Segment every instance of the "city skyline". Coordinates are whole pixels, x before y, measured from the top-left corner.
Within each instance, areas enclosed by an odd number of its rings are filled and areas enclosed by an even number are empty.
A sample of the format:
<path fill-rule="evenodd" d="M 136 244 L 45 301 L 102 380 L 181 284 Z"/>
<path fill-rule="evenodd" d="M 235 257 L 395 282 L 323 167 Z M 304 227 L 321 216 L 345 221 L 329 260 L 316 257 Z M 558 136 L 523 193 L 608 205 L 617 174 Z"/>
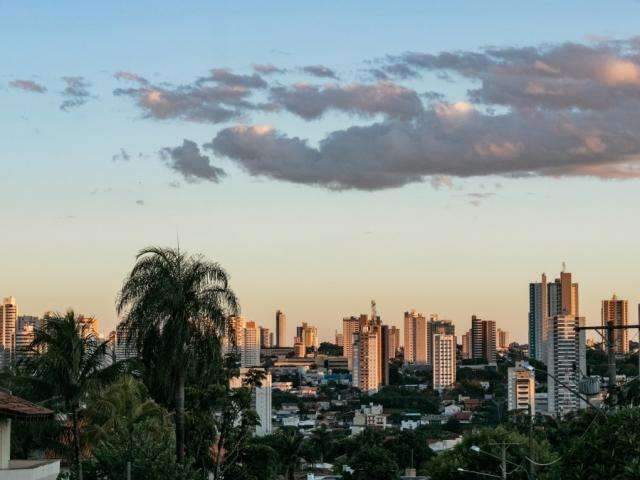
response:
<path fill-rule="evenodd" d="M 183 247 L 219 262 L 229 272 L 247 317 L 274 330 L 273 313 L 280 307 L 289 317 L 286 339 L 303 320 L 318 327 L 321 338 L 328 339 L 344 315 L 358 315 L 374 297 L 387 324 L 402 327 L 402 313 L 410 308 L 452 319 L 463 332 L 473 314 L 498 321 L 518 342 L 527 339 L 527 284 L 565 261 L 581 282 L 581 313 L 591 325 L 599 321 L 601 300 L 616 294 L 636 304 L 637 258 L 638 144 L 635 131 L 640 68 L 636 58 L 638 1 L 625 0 L 615 9 L 599 2 L 515 6 L 504 0 L 485 5 L 454 2 L 434 8 L 421 2 L 405 2 L 402 9 L 381 1 L 368 2 L 366 13 L 352 2 L 321 8 L 285 1 L 275 7 L 249 1 L 246 12 L 225 3 L 193 1 L 158 9 L 146 1 L 109 10 L 70 0 L 34 9 L 16 2 L 4 7 L 7 71 L 0 79 L 1 122 L 0 157 L 7 180 L 0 192 L 3 217 L 13 233 L 0 239 L 5 272 L 0 278 L 0 294 L 18 297 L 24 312 L 63 311 L 70 307 L 101 319 L 105 326 L 115 327 L 114 297 L 138 250 L 149 244 Z M 617 229 L 605 232 L 594 219 L 616 216 Z M 30 36 L 15 43 L 25 30 Z"/>

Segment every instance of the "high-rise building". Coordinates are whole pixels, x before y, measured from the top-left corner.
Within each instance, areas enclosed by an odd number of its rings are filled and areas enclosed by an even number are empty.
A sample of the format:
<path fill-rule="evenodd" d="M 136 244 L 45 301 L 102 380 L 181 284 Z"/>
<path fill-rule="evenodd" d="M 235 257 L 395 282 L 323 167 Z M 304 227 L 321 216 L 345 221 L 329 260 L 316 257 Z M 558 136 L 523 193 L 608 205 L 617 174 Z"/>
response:
<path fill-rule="evenodd" d="M 398 353 L 400 349 L 401 342 L 400 337 L 400 329 L 394 326 L 389 328 L 389 359 L 394 359 Z"/>
<path fill-rule="evenodd" d="M 301 338 L 297 337 L 295 337 L 294 342 L 294 356 L 298 358 L 304 358 L 306 355 L 306 348 Z"/>
<path fill-rule="evenodd" d="M 9 366 L 13 360 L 13 356 L 15 351 L 15 345 L 16 327 L 18 315 L 18 307 L 15 297 L 6 297 L 0 305 L 0 324 L 1 344 L 0 367 Z"/>
<path fill-rule="evenodd" d="M 540 283 L 530 283 L 529 288 L 529 356 L 545 362 L 548 357 L 547 349 L 550 327 L 550 318 L 557 315 L 566 315 L 579 316 L 579 291 L 578 284 L 572 282 L 572 274 L 563 270 L 559 277 L 553 282 L 548 283 L 546 275 L 542 273 L 542 279 Z"/>
<path fill-rule="evenodd" d="M 509 348 L 509 332 L 498 328 L 497 331 L 497 350 L 504 352 L 508 350 Z"/>
<path fill-rule="evenodd" d="M 377 375 L 379 385 L 389 385 L 389 359 L 391 358 L 390 351 L 391 346 L 390 343 L 390 330 L 388 325 L 383 325 L 379 317 L 374 324 L 374 331 L 377 337 L 378 347 L 377 359 L 378 369 Z"/>
<path fill-rule="evenodd" d="M 514 367 L 508 367 L 508 386 L 507 390 L 508 400 L 508 411 L 519 410 L 523 410 L 531 415 L 535 415 L 535 375 L 533 370 L 524 366 L 525 363 L 518 361 Z"/>
<path fill-rule="evenodd" d="M 610 300 L 602 300 L 601 317 L 602 326 L 607 326 L 608 322 L 612 322 L 614 326 L 624 326 L 628 325 L 628 301 L 617 298 L 615 293 Z M 618 355 L 623 355 L 629 352 L 628 329 L 616 329 L 613 331 L 614 347 L 614 352 Z"/>
<path fill-rule="evenodd" d="M 434 333 L 432 340 L 433 362 L 433 389 L 440 391 L 450 388 L 456 383 L 456 351 L 457 347 L 455 335 L 439 333 Z"/>
<path fill-rule="evenodd" d="M 255 436 L 264 436 L 272 433 L 272 378 L 271 373 L 265 371 L 265 377 L 261 380 L 260 385 L 252 388 L 251 405 L 252 409 L 256 412 L 260 423 L 255 427 Z M 231 378 L 230 383 L 230 387 L 234 389 L 243 387 L 250 371 L 259 369 L 240 368 L 240 376 Z"/>
<path fill-rule="evenodd" d="M 16 331 L 15 344 L 15 359 L 19 360 L 26 357 L 31 355 L 29 348 L 35 337 L 35 328 L 32 324 L 24 323 L 20 326 L 22 327 Z"/>
<path fill-rule="evenodd" d="M 317 327 L 309 325 L 305 322 L 303 322 L 302 325 L 296 328 L 296 337 L 300 338 L 307 348 L 312 348 L 317 350 L 319 346 L 319 342 L 318 338 Z"/>
<path fill-rule="evenodd" d="M 276 325 L 276 346 L 279 348 L 283 348 L 287 346 L 286 333 L 286 315 L 281 310 L 277 310 L 276 315 L 275 321 Z"/>
<path fill-rule="evenodd" d="M 271 341 L 271 334 L 269 328 L 263 327 L 259 327 L 260 331 L 260 335 L 261 347 L 264 348 L 269 348 L 272 346 Z"/>
<path fill-rule="evenodd" d="M 406 363 L 427 364 L 427 343 L 426 318 L 420 313 L 418 313 L 414 310 L 404 312 L 404 359 Z"/>
<path fill-rule="evenodd" d="M 116 327 L 114 343 L 114 349 L 116 361 L 120 361 L 135 357 L 136 355 L 136 347 L 128 340 L 128 329 L 122 321 Z"/>
<path fill-rule="evenodd" d="M 17 317 L 16 329 L 19 330 L 28 325 L 32 326 L 36 329 L 41 328 L 42 322 L 40 318 L 36 316 L 28 315 L 21 315 Z"/>
<path fill-rule="evenodd" d="M 557 417 L 563 418 L 567 413 L 586 407 L 586 403 L 575 395 L 574 391 L 578 390 L 581 375 L 586 371 L 586 337 L 584 329 L 576 333 L 575 327 L 584 326 L 584 317 L 578 317 L 571 315 L 555 315 L 549 319 L 549 337 L 546 348 L 547 352 L 548 386 L 549 413 Z"/>
<path fill-rule="evenodd" d="M 470 330 L 462 335 L 462 359 L 467 360 L 472 359 L 472 331 Z"/>
<path fill-rule="evenodd" d="M 472 319 L 471 339 L 472 343 L 472 358 L 477 359 L 484 359 L 489 363 L 496 363 L 496 326 L 495 321 L 489 320 L 483 320 L 474 315 L 473 314 Z"/>
<path fill-rule="evenodd" d="M 335 333 L 335 342 L 336 346 L 343 347 L 344 347 L 344 338 L 343 333 L 339 333 L 337 330 Z"/>
<path fill-rule="evenodd" d="M 83 335 L 87 336 L 92 335 L 99 338 L 99 322 L 95 317 L 91 316 L 87 316 L 80 314 L 78 318 L 78 322 L 82 325 L 82 329 Z"/>
<path fill-rule="evenodd" d="M 343 318 L 343 354 L 348 360 L 349 367 L 352 371 L 353 369 L 352 361 L 353 357 L 354 334 L 359 333 L 361 323 L 366 323 L 366 318 L 352 316 Z"/>
<path fill-rule="evenodd" d="M 254 321 L 247 321 L 244 326 L 243 339 L 243 345 L 241 353 L 241 367 L 253 367 L 260 366 L 260 332 L 259 328 Z"/>
<path fill-rule="evenodd" d="M 437 315 L 431 315 L 428 323 L 427 324 L 427 365 L 434 365 L 433 344 L 433 339 L 435 334 L 455 335 L 455 327 L 451 320 L 440 320 Z"/>
<path fill-rule="evenodd" d="M 380 350 L 379 341 L 379 336 L 372 325 L 367 324 L 363 326 L 358 334 L 354 335 L 355 340 L 353 351 L 355 358 L 353 362 L 355 373 L 357 369 L 356 381 L 358 382 L 353 384 L 364 392 L 371 393 L 378 391 L 380 383 L 379 373 L 380 369 L 379 354 Z"/>

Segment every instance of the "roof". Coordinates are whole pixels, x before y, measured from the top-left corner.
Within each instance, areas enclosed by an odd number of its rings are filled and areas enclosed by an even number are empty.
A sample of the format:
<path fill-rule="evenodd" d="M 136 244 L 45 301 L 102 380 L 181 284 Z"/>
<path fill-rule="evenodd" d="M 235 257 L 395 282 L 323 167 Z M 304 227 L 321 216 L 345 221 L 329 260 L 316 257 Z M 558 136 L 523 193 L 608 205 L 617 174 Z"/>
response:
<path fill-rule="evenodd" d="M 0 389 L 0 416 L 5 417 L 10 417 L 20 419 L 45 419 L 53 416 L 54 412 L 50 410 L 37 405 L 19 397 L 12 395 L 8 392 Z"/>

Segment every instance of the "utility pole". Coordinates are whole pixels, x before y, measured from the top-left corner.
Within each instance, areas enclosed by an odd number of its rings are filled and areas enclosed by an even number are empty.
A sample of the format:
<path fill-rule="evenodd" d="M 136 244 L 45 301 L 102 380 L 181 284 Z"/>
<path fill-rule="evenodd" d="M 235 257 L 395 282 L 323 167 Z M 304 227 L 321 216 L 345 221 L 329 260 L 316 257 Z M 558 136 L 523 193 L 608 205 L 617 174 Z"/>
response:
<path fill-rule="evenodd" d="M 529 429 L 529 456 L 534 461 L 529 461 L 529 480 L 535 480 L 535 465 L 534 463 L 535 459 L 533 445 L 534 421 L 532 413 L 531 402 L 528 405 Z"/>
<path fill-rule="evenodd" d="M 507 444 L 502 443 L 504 444 L 501 444 L 501 470 L 502 478 L 503 480 L 507 480 L 507 462 L 506 458 L 507 448 Z"/>

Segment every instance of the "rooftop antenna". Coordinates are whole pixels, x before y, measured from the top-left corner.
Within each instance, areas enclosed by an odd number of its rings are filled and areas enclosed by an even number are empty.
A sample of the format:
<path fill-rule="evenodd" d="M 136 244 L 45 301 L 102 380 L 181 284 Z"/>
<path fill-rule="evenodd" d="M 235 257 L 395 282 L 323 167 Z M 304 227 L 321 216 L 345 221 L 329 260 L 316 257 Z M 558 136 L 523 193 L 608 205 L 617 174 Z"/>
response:
<path fill-rule="evenodd" d="M 376 301 L 372 299 L 371 302 L 371 321 L 374 322 L 376 321 L 377 317 L 377 310 Z"/>

